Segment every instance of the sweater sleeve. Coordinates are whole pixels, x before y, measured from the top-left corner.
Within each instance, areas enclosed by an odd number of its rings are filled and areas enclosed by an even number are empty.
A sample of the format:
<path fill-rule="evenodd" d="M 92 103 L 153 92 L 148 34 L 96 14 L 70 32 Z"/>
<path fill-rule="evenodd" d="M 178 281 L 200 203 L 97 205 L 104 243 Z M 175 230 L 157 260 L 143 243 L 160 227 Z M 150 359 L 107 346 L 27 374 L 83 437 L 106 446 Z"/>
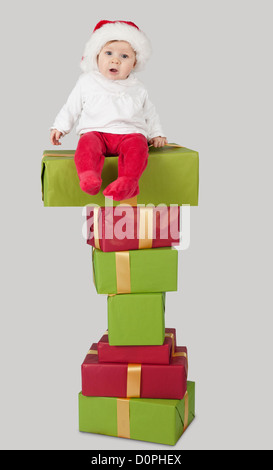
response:
<path fill-rule="evenodd" d="M 68 134 L 72 129 L 80 114 L 82 110 L 82 102 L 81 83 L 81 79 L 79 79 L 76 84 L 74 88 L 70 94 L 66 102 L 57 115 L 54 122 L 52 127 L 49 129 L 56 129 L 64 134 L 62 135 Z"/>
<path fill-rule="evenodd" d="M 144 113 L 148 131 L 148 135 L 147 137 L 148 141 L 154 137 L 159 137 L 157 136 L 165 137 L 165 135 L 163 132 L 158 114 L 157 114 L 155 106 L 153 105 L 149 99 L 148 94 L 147 94 L 145 99 L 144 106 Z"/>

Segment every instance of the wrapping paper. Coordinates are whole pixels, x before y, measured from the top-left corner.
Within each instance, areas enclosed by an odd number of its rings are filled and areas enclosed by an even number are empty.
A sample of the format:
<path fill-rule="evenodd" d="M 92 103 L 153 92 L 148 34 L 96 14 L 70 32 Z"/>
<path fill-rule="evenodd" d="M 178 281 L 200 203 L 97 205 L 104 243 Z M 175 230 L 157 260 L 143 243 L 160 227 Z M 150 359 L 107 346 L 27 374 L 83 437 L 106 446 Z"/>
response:
<path fill-rule="evenodd" d="M 108 336 L 110 346 L 129 346 L 152 345 L 162 345 L 164 341 L 165 329 L 165 293 L 144 293 L 142 294 L 128 294 L 108 296 L 107 302 L 108 318 Z"/>
<path fill-rule="evenodd" d="M 178 252 L 175 248 L 158 248 L 156 249 L 135 250 L 127 251 L 105 253 L 97 249 L 93 249 L 93 278 L 96 289 L 99 294 L 144 293 L 177 291 Z"/>
<path fill-rule="evenodd" d="M 149 153 L 148 165 L 141 177 L 139 183 L 140 191 L 138 198 L 138 204 L 164 204 L 168 206 L 172 204 L 182 205 L 187 204 L 194 206 L 198 205 L 199 173 L 199 156 L 197 152 L 183 147 L 166 146 L 158 149 L 151 147 Z M 118 157 L 106 157 L 102 173 L 103 182 L 100 192 L 95 196 L 91 196 L 81 190 L 74 160 L 74 150 L 56 150 L 50 151 L 46 150 L 43 155 L 41 172 L 42 192 L 42 198 L 45 206 L 84 206 L 91 203 L 101 206 L 105 206 L 105 198 L 102 191 L 118 176 Z M 113 205 L 120 205 L 115 201 Z"/>
<path fill-rule="evenodd" d="M 79 393 L 79 431 L 114 436 L 167 445 L 175 445 L 183 433 L 194 419 L 195 413 L 195 383 L 187 381 L 187 392 L 182 400 L 168 400 L 136 398 L 126 399 L 103 397 L 87 397 Z"/>
<path fill-rule="evenodd" d="M 180 241 L 179 237 L 180 223 L 180 206 L 169 207 L 165 206 L 151 207 L 133 207 L 119 206 L 114 208 L 110 207 L 87 207 L 87 242 L 88 244 L 105 252 L 109 252 L 131 250 L 164 247 L 179 245 Z"/>
<path fill-rule="evenodd" d="M 166 365 L 158 364 L 140 364 L 106 363 L 99 363 L 97 349 L 97 344 L 93 344 L 87 354 L 81 368 L 82 382 L 82 394 L 86 396 L 129 397 L 155 398 L 170 399 L 182 399 L 185 395 L 187 384 L 188 361 L 187 360 L 187 348 L 183 347 L 176 347 L 176 352 L 181 354 L 171 358 L 170 364 Z"/>
<path fill-rule="evenodd" d="M 170 364 L 171 355 L 175 353 L 176 343 L 176 330 L 172 328 L 165 328 L 165 336 L 163 345 L 159 346 L 153 346 L 149 345 L 145 346 L 110 346 L 108 339 L 108 331 L 104 334 L 98 343 L 98 359 L 99 363 L 113 363 L 124 363 L 155 364 Z"/>

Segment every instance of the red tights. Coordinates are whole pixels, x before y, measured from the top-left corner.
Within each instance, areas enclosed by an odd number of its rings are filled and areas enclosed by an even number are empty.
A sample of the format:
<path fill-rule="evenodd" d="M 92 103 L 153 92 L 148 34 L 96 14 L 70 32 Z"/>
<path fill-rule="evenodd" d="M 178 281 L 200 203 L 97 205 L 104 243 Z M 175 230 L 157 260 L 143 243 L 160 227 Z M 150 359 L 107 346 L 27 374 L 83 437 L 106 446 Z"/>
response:
<path fill-rule="evenodd" d="M 111 197 L 117 201 L 128 199 L 135 196 L 139 193 L 139 178 L 147 166 L 148 156 L 148 145 L 147 140 L 144 135 L 138 133 L 132 134 L 113 134 L 94 131 L 83 134 L 79 140 L 75 155 L 75 162 L 80 182 L 81 189 L 89 194 L 93 195 L 97 194 L 100 190 L 102 182 L 101 175 L 105 158 L 104 157 L 118 155 L 118 178 L 108 186 L 103 192 L 104 196 Z"/>

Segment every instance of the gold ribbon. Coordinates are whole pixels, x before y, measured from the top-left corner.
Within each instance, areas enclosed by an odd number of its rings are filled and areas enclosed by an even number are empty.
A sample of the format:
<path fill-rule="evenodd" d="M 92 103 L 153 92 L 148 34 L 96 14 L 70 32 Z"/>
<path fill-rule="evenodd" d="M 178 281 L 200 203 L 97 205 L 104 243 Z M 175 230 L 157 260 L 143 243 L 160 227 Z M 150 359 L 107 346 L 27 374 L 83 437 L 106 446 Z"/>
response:
<path fill-rule="evenodd" d="M 130 255 L 129 251 L 122 251 L 120 252 L 115 252 L 116 264 L 116 270 L 117 290 L 117 294 L 126 293 L 131 293 L 130 267 Z"/>
<path fill-rule="evenodd" d="M 94 207 L 94 211 L 93 213 L 94 219 L 93 217 L 94 230 L 94 234 L 95 248 L 100 249 L 99 234 L 99 207 Z"/>
<path fill-rule="evenodd" d="M 165 333 L 165 337 L 170 337 L 172 340 L 172 357 L 185 357 L 187 360 L 187 370 L 188 368 L 188 357 L 186 352 L 175 352 L 175 347 L 174 334 L 172 333 Z"/>
<path fill-rule="evenodd" d="M 117 433 L 118 437 L 130 439 L 130 398 L 117 398 Z M 184 420 L 183 433 L 187 429 L 189 420 L 189 398 L 187 390 L 184 397 Z"/>
<path fill-rule="evenodd" d="M 152 207 L 148 207 L 146 208 L 140 208 L 139 232 L 139 249 L 147 249 L 152 248 L 153 240 L 153 209 Z"/>
<path fill-rule="evenodd" d="M 141 364 L 128 364 L 127 373 L 127 398 L 117 398 L 117 423 L 118 437 L 130 438 L 130 414 L 129 410 L 130 404 L 130 398 L 140 398 L 141 374 Z M 184 398 L 184 423 L 183 431 L 184 433 L 188 426 L 189 416 L 189 400 L 188 391 L 186 391 Z M 87 354 L 97 355 L 99 351 L 90 349 Z M 186 353 L 180 353 L 186 357 Z M 108 332 L 104 333 L 107 334 Z"/>
<path fill-rule="evenodd" d="M 94 259 L 94 252 L 95 248 L 93 246 L 92 249 L 92 263 L 93 279 L 93 283 L 96 289 L 95 274 Z"/>
<path fill-rule="evenodd" d="M 129 411 L 130 405 L 130 399 L 126 398 L 117 398 L 117 431 L 118 437 L 131 439 L 130 438 L 130 409 Z"/>
<path fill-rule="evenodd" d="M 189 413 L 189 402 L 188 391 L 186 391 L 184 398 L 184 407 L 185 405 L 184 412 L 184 427 L 183 432 L 187 429 L 188 425 Z"/>
<path fill-rule="evenodd" d="M 67 153 L 63 152 L 57 153 L 49 153 L 45 152 L 43 155 L 43 157 L 74 157 L 75 152 L 73 153 Z M 120 204 L 124 204 L 137 205 L 137 196 L 134 197 L 126 200 L 120 201 Z M 183 148 L 183 147 L 177 144 L 173 144 L 169 143 L 164 146 L 168 147 L 172 147 Z M 149 145 L 149 147 L 152 147 L 154 145 Z"/>
<path fill-rule="evenodd" d="M 89 354 L 92 355 L 98 355 L 98 351 L 97 350 L 93 350 L 91 349 L 87 352 L 88 356 Z"/>
<path fill-rule="evenodd" d="M 137 206 L 137 196 L 136 196 L 132 197 L 132 198 L 121 201 L 120 201 L 119 205 L 124 205 Z"/>
<path fill-rule="evenodd" d="M 153 207 L 142 208 L 144 207 L 140 208 L 139 231 L 139 249 L 147 249 L 152 248 L 153 238 Z M 94 207 L 94 234 L 95 248 L 100 249 L 99 232 L 99 207 Z"/>
<path fill-rule="evenodd" d="M 127 398 L 134 397 L 138 398 L 140 397 L 141 377 L 141 364 L 128 364 L 127 373 Z"/>
<path fill-rule="evenodd" d="M 170 337 L 172 340 L 172 357 L 185 357 L 187 360 L 187 368 L 188 366 L 188 357 L 186 352 L 175 352 L 175 345 L 174 334 L 172 333 L 165 333 L 165 337 Z M 114 296 L 117 294 L 108 294 L 108 296 Z M 108 335 L 108 329 L 104 334 L 104 335 Z"/>
<path fill-rule="evenodd" d="M 175 347 L 174 338 L 174 334 L 172 333 L 166 333 L 165 331 L 165 338 L 168 337 L 170 337 L 172 340 L 172 357 L 175 352 Z"/>
<path fill-rule="evenodd" d="M 74 153 L 45 153 L 44 152 L 43 157 L 69 157 L 74 158 Z"/>
<path fill-rule="evenodd" d="M 177 144 L 168 143 L 163 147 L 172 147 L 181 148 L 185 148 Z M 152 143 L 151 145 L 150 143 L 149 147 L 153 147 Z"/>
<path fill-rule="evenodd" d="M 126 391 L 127 398 L 140 398 L 141 380 L 141 364 L 128 364 L 127 369 L 127 393 Z M 98 355 L 98 351 L 94 349 L 90 349 L 87 353 L 87 355 Z"/>

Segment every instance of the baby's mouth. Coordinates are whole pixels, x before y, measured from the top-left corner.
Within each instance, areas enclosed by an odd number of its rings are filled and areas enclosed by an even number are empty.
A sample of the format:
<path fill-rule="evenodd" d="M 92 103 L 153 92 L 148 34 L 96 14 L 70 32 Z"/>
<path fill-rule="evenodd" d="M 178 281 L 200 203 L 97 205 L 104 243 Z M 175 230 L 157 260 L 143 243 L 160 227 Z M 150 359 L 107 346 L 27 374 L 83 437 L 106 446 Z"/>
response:
<path fill-rule="evenodd" d="M 118 70 L 114 68 L 110 68 L 112 69 L 109 69 L 111 73 L 117 73 L 118 71 Z"/>

